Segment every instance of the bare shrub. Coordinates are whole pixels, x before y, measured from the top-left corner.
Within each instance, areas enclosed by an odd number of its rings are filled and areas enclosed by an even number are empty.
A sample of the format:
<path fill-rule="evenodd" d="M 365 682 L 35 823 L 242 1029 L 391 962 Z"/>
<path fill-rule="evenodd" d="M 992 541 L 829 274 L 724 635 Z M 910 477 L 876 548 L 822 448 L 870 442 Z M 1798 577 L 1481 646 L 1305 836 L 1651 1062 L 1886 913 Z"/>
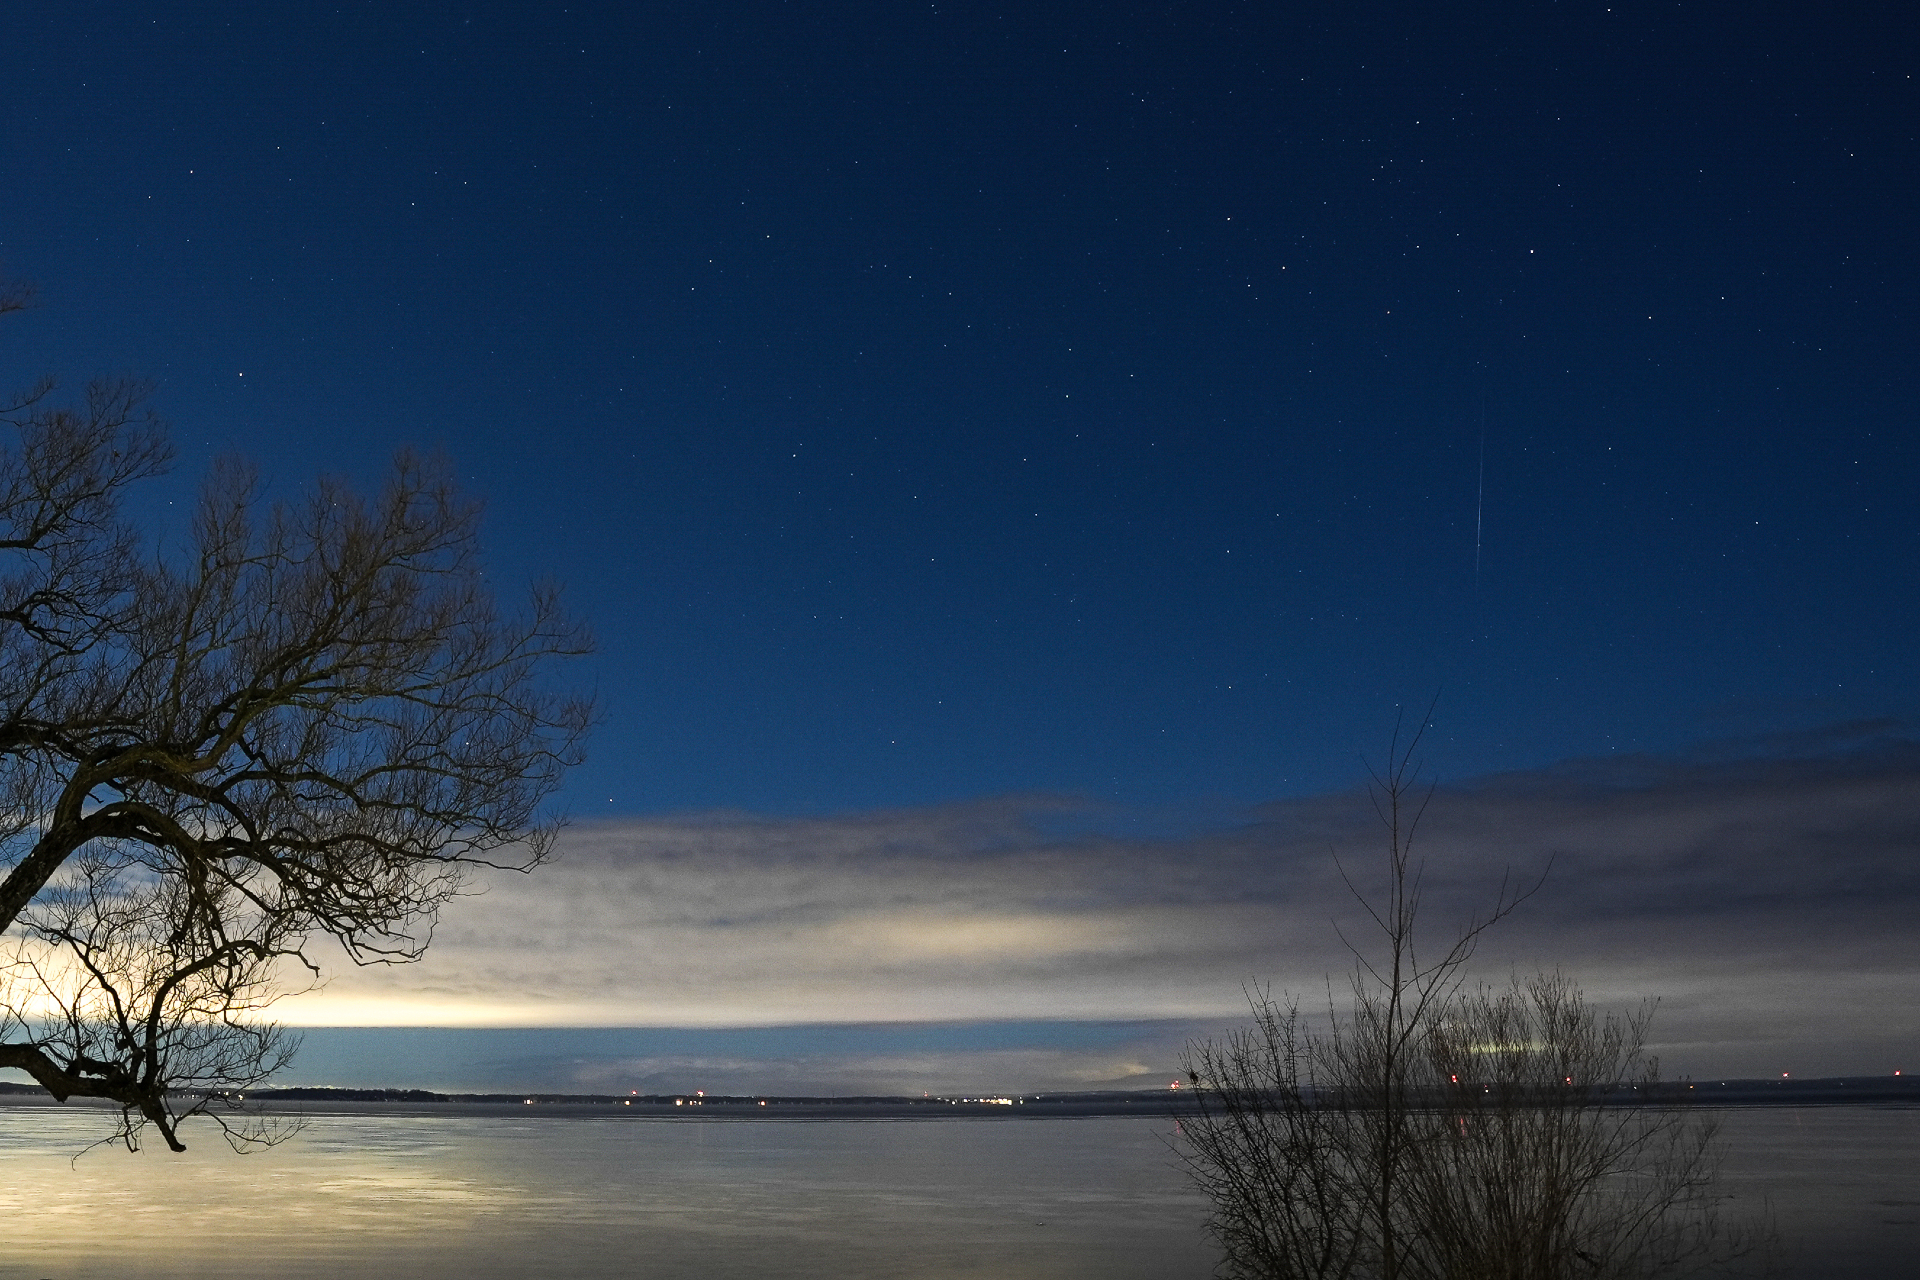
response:
<path fill-rule="evenodd" d="M 1442 951 L 1424 952 L 1417 933 L 1423 868 L 1412 849 L 1431 789 L 1415 786 L 1417 731 L 1403 748 L 1397 734 L 1373 793 L 1386 838 L 1385 891 L 1374 897 L 1347 883 L 1377 933 L 1372 949 L 1347 942 L 1355 958 L 1345 1011 L 1330 1005 L 1324 1031 L 1308 1028 L 1295 1001 L 1250 987 L 1251 1026 L 1189 1045 L 1183 1058 L 1198 1112 L 1182 1122 L 1183 1162 L 1213 1204 L 1208 1226 L 1223 1252 L 1222 1274 L 1240 1280 L 1625 1280 L 1711 1267 L 1738 1255 L 1759 1238 L 1723 1229 L 1713 1189 L 1716 1125 L 1654 1096 L 1658 1064 L 1644 1052 L 1652 1005 L 1626 1016 L 1594 1010 L 1567 978 L 1550 973 L 1500 989 L 1467 989 L 1467 969 L 1481 935 L 1537 890 L 1501 883 L 1486 914 L 1470 920 Z"/>
<path fill-rule="evenodd" d="M 1430 1027 L 1424 1048 L 1435 1096 L 1421 1114 L 1408 1201 L 1420 1231 L 1420 1275 L 1500 1280 L 1659 1276 L 1724 1259 L 1739 1242 L 1721 1226 L 1714 1187 L 1716 1121 L 1657 1098 L 1658 1063 L 1644 1052 L 1653 1005 L 1625 1015 L 1594 1010 L 1564 975 L 1541 974 L 1503 989 L 1484 988 L 1458 996 Z"/>

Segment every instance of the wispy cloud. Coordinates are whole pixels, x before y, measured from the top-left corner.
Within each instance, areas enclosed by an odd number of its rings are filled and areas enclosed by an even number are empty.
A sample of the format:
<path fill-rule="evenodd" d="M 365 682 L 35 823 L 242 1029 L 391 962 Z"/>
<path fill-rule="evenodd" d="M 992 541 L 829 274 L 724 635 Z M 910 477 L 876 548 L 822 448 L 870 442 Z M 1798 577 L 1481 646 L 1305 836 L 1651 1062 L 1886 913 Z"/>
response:
<path fill-rule="evenodd" d="M 1168 1020 L 1221 1027 L 1244 1010 L 1242 983 L 1254 978 L 1325 1000 L 1325 976 L 1349 965 L 1333 923 L 1359 943 L 1366 929 L 1338 868 L 1366 888 L 1377 870 L 1380 830 L 1368 800 L 1359 793 L 1274 802 L 1232 826 L 1184 836 L 1058 835 L 1063 828 L 1119 825 L 1058 798 L 1013 797 L 929 808 L 794 820 L 724 814 L 586 825 L 569 833 L 556 862 L 527 877 L 504 874 L 447 910 L 429 959 L 417 967 L 339 971 L 326 990 L 285 1004 L 288 1020 L 317 1025 L 744 1027 L 1028 1020 Z M 1437 939 L 1487 902 L 1504 874 L 1526 883 L 1552 865 L 1542 888 L 1482 949 L 1485 973 L 1558 965 L 1607 1002 L 1659 996 L 1669 1067 L 1700 1072 L 1890 1070 L 1894 1054 L 1920 1049 L 1920 960 L 1911 944 L 1920 893 L 1920 745 L 1870 725 L 1844 734 L 1719 749 L 1691 758 L 1589 760 L 1439 788 L 1422 825 L 1427 925 Z M 1000 1065 L 1029 1078 L 1066 1079 L 1131 1059 L 1104 1049 L 1071 1063 L 1031 1045 Z M 876 1049 L 855 1074 L 898 1082 L 940 1075 L 925 1055 Z M 1135 1063 L 1145 1077 L 1171 1068 L 1169 1043 L 1148 1036 L 1160 1058 Z M 826 1071 L 790 1045 L 779 1058 L 788 1074 Z M 629 1076 L 680 1070 L 627 1054 Z M 943 1062 L 1000 1048 L 928 1050 Z"/>

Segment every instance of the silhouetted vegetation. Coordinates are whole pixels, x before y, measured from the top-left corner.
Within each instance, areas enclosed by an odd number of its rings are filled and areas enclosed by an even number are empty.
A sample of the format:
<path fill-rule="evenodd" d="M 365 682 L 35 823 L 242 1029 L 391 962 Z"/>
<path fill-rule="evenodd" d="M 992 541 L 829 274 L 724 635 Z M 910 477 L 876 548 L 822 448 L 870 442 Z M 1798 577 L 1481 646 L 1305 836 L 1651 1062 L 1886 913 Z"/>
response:
<path fill-rule="evenodd" d="M 1252 1026 L 1188 1047 L 1185 1063 L 1198 1113 L 1183 1121 L 1185 1164 L 1213 1204 L 1208 1226 L 1224 1252 L 1223 1275 L 1251 1280 L 1567 1280 L 1668 1274 L 1725 1260 L 1751 1242 L 1723 1229 L 1713 1194 L 1716 1124 L 1677 1104 L 1684 1094 L 1659 1090 L 1657 1063 L 1645 1050 L 1652 1005 L 1625 1016 L 1594 1010 L 1567 978 L 1549 973 L 1499 989 L 1468 987 L 1466 969 L 1481 935 L 1529 895 L 1502 885 L 1488 914 L 1469 922 L 1444 952 L 1422 953 L 1416 931 L 1422 882 L 1413 840 L 1431 790 L 1414 786 L 1416 734 L 1406 748 L 1396 739 L 1374 793 L 1386 834 L 1385 891 L 1378 899 L 1353 891 L 1378 933 L 1374 949 L 1355 947 L 1349 1003 L 1318 1030 L 1302 1018 L 1298 1003 L 1250 988 Z"/>
<path fill-rule="evenodd" d="M 499 613 L 477 561 L 477 505 L 457 493 L 446 465 L 403 453 L 377 498 L 322 479 L 302 503 L 265 505 L 246 466 L 222 462 L 206 480 L 179 553 L 157 555 L 119 515 L 127 488 L 166 469 L 172 452 L 137 383 L 111 380 L 63 403 L 43 381 L 0 408 L 15 438 L 0 450 L 0 916 L 9 949 L 0 976 L 0 1066 L 22 1069 L 56 1098 L 101 1097 L 119 1103 L 127 1144 L 150 1122 L 176 1151 L 180 1119 L 209 1110 L 283 1066 L 293 1046 L 260 1012 L 284 991 L 319 972 L 305 951 L 310 937 L 331 936 L 359 963 L 403 963 L 424 951 L 434 916 L 476 862 L 529 866 L 545 857 L 555 830 L 538 810 L 580 751 L 590 705 L 543 687 L 549 659 L 585 651 L 589 640 L 548 588 L 535 589 L 523 613 Z M 0 310 L 19 309 L 28 299 L 18 288 L 0 294 Z M 231 1141 L 260 1138 L 260 1131 L 224 1125 Z"/>

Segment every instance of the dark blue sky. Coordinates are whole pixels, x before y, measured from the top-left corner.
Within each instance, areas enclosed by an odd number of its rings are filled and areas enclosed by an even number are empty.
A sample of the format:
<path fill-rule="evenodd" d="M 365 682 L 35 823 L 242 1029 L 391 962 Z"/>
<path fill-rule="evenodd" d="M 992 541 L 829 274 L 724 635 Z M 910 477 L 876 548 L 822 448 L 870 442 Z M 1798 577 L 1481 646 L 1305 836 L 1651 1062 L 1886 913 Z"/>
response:
<path fill-rule="evenodd" d="M 1043 789 L 1175 810 L 1350 785 L 1401 703 L 1441 697 L 1432 763 L 1450 777 L 1916 711 L 1920 449 L 1916 449 L 1916 47 L 1899 6 L 1556 4 L 1395 7 L 896 4 L 247 5 L 9 5 L 0 265 L 40 286 L 41 306 L 4 329 L 8 384 L 45 372 L 149 374 L 183 457 L 141 513 L 160 525 L 216 453 L 251 454 L 286 495 L 323 467 L 374 480 L 398 444 L 442 445 L 490 506 L 488 545 L 505 583 L 552 573 L 597 629 L 605 723 L 567 798 L 584 817 L 710 807 L 805 813 Z"/>

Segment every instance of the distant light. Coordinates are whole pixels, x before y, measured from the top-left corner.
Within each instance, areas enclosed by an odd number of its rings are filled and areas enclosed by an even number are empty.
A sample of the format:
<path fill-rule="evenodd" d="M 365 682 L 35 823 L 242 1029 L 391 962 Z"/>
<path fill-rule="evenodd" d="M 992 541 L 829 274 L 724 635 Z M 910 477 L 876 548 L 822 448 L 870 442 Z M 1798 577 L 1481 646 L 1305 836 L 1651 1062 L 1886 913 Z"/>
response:
<path fill-rule="evenodd" d="M 623 1100 L 623 1105 L 631 1106 L 631 1100 Z"/>
<path fill-rule="evenodd" d="M 763 1107 L 767 1105 L 767 1102 L 764 1100 L 760 1100 L 758 1105 Z"/>
<path fill-rule="evenodd" d="M 1785 1079 L 1789 1077 L 1789 1073 L 1783 1071 L 1782 1078 Z"/>
<path fill-rule="evenodd" d="M 533 1105 L 534 1099 L 528 1098 L 524 1100 L 526 1105 Z"/>

